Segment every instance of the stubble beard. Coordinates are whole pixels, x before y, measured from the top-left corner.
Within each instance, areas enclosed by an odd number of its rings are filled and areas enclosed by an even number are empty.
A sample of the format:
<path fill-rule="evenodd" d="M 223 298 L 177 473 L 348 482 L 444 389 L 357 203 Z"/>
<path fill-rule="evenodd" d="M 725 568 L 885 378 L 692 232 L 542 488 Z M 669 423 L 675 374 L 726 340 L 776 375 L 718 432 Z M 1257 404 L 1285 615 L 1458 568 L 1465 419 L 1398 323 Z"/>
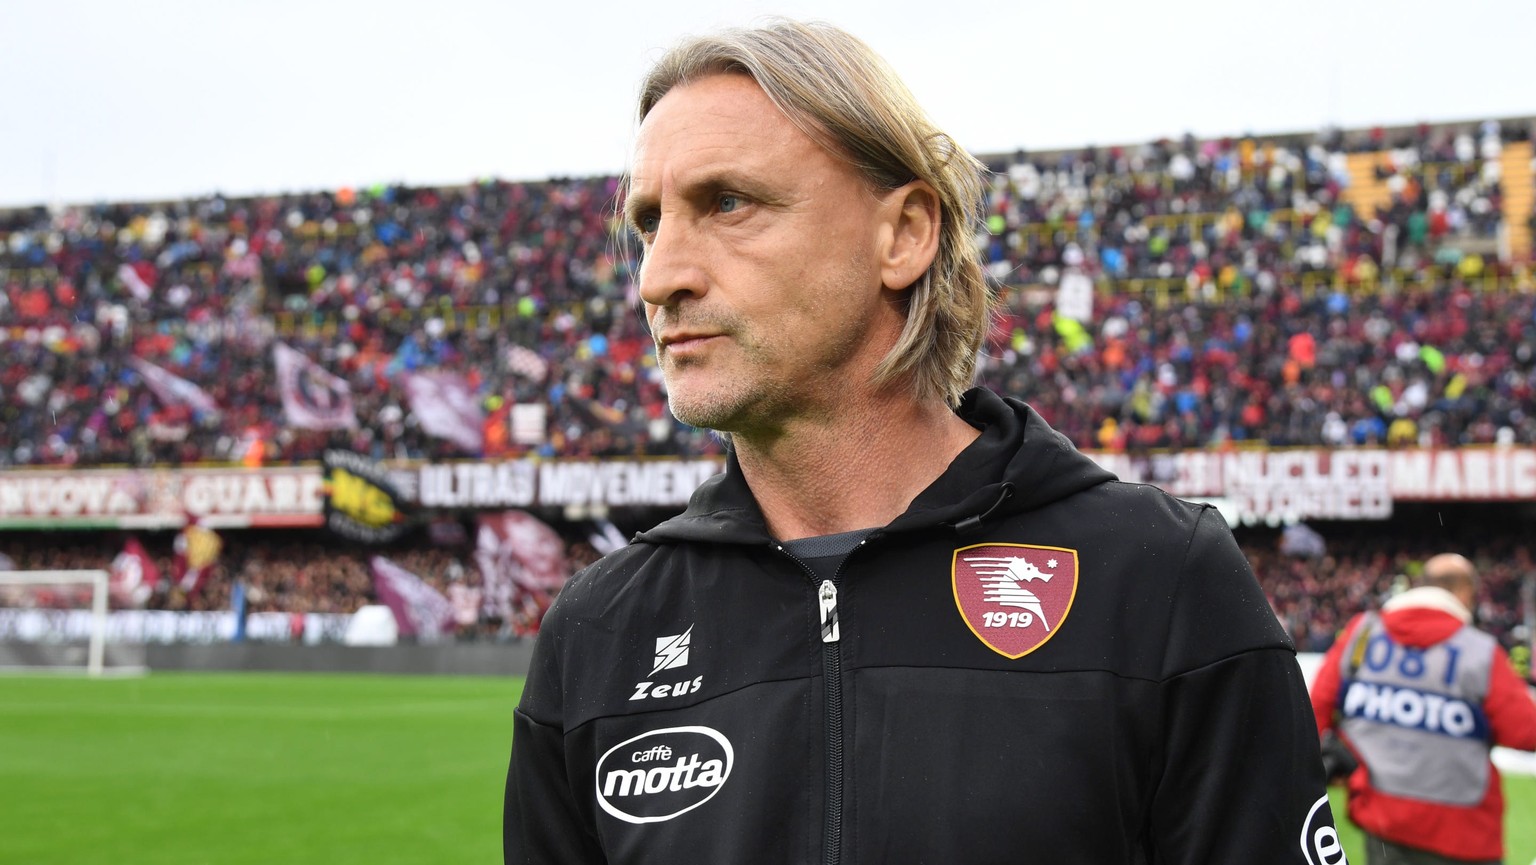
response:
<path fill-rule="evenodd" d="M 686 319 L 688 326 L 722 334 L 728 344 L 716 348 L 703 358 L 673 358 L 664 347 L 658 347 L 658 359 L 667 391 L 669 410 L 677 420 L 692 427 L 726 433 L 737 432 L 750 425 L 750 408 L 761 401 L 762 382 L 769 352 L 753 338 L 750 327 L 736 317 L 715 312 L 703 313 L 691 309 L 685 316 L 674 309 L 658 311 L 658 320 L 650 322 L 652 327 L 660 331 L 665 325 L 660 318 Z"/>
<path fill-rule="evenodd" d="M 830 331 L 820 344 L 796 348 L 795 340 L 771 328 L 756 328 L 740 315 L 712 311 L 704 315 L 693 311 L 688 322 L 724 333 L 729 345 L 724 347 L 726 355 L 679 361 L 657 352 L 668 394 L 669 408 L 674 417 L 687 425 L 739 437 L 772 436 L 783 429 L 787 420 L 819 411 L 818 403 L 835 400 L 850 387 L 860 386 L 848 378 L 848 366 L 867 336 L 870 322 L 848 322 L 846 327 Z M 813 297 L 856 289 L 855 266 L 850 264 L 847 269 L 830 275 Z M 812 315 L 835 315 L 831 308 L 812 308 Z M 657 316 L 677 316 L 674 310 L 661 310 Z M 683 385 L 684 375 L 694 378 L 690 385 Z"/>
<path fill-rule="evenodd" d="M 706 366 L 710 361 L 663 362 L 663 373 L 668 389 L 669 407 L 674 417 L 687 425 L 744 438 L 776 435 L 792 418 L 808 416 L 826 408 L 822 403 L 839 399 L 837 394 L 857 384 L 849 379 L 847 364 L 857 350 L 859 340 L 852 332 L 845 332 L 841 338 L 815 349 L 815 360 L 807 359 L 810 369 L 793 362 L 787 370 L 775 361 L 794 348 L 781 344 L 763 344 L 751 337 L 749 329 L 739 326 L 730 333 L 732 361 L 712 370 Z M 685 385 L 685 374 L 694 380 Z"/>
<path fill-rule="evenodd" d="M 684 362 L 680 369 L 677 361 L 668 361 L 662 369 L 668 388 L 669 409 L 678 420 L 693 427 L 731 434 L 747 433 L 781 413 L 787 389 L 764 372 L 766 365 L 765 352 L 759 347 L 740 340 L 739 333 L 731 338 L 740 363 L 723 370 L 708 370 L 703 363 Z M 684 385 L 687 376 L 694 380 Z"/>

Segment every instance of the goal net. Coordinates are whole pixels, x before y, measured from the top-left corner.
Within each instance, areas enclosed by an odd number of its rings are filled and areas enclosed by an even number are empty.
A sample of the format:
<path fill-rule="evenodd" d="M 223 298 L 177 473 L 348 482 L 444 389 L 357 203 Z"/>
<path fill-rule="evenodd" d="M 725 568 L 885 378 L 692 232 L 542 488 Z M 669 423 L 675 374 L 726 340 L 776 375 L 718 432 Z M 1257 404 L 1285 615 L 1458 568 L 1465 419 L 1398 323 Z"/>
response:
<path fill-rule="evenodd" d="M 108 572 L 104 570 L 58 570 L 50 571 L 0 571 L 0 669 L 36 671 L 83 672 L 95 677 L 106 673 L 106 641 L 108 626 Z"/>

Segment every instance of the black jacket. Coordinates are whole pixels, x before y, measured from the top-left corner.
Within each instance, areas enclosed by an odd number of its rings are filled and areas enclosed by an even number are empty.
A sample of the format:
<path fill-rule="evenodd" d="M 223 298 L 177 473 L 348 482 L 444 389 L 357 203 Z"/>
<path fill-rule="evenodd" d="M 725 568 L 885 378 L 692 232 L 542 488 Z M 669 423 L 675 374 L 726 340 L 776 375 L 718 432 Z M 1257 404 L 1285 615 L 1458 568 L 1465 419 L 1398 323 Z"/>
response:
<path fill-rule="evenodd" d="M 1326 800 L 1312 713 L 1294 653 L 1226 526 L 1213 510 L 1173 499 L 1155 488 L 1121 483 L 1081 454 L 1026 406 L 979 389 L 968 393 L 959 413 L 984 433 L 899 517 L 851 552 L 831 588 L 772 539 L 735 462 L 696 491 L 687 510 L 572 578 L 545 620 L 515 724 L 504 828 L 507 863 L 918 863 L 980 865 L 991 863 L 1337 863 L 1342 861 Z"/>

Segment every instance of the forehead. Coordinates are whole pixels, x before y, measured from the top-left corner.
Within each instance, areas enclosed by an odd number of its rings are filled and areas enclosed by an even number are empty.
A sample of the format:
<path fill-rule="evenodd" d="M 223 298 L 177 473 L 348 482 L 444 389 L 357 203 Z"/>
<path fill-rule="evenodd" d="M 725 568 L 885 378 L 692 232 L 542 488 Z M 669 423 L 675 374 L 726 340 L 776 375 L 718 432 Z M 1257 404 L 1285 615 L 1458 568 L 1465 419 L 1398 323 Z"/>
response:
<path fill-rule="evenodd" d="M 753 79 L 743 74 L 718 73 L 676 86 L 657 102 L 640 126 L 632 158 L 631 191 L 660 194 L 662 187 L 688 178 L 692 172 L 706 170 L 771 168 L 786 163 L 805 165 L 805 160 L 834 161 L 832 156 L 798 127 L 769 98 Z"/>

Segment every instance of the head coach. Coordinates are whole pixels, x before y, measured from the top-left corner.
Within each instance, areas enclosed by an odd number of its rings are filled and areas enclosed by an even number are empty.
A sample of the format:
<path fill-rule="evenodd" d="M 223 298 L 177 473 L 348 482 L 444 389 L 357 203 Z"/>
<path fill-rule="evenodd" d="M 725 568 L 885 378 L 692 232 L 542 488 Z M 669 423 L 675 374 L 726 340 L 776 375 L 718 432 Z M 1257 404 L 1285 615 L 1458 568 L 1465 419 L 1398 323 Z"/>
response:
<path fill-rule="evenodd" d="M 1079 453 L 1025 404 L 970 386 L 992 303 L 977 253 L 983 167 L 934 126 L 890 68 L 860 40 L 830 25 L 776 21 L 688 40 L 666 54 L 643 81 L 623 214 L 642 251 L 638 284 L 675 417 L 729 436 L 728 469 L 696 491 L 687 510 L 572 578 L 546 618 L 515 721 L 503 827 L 506 863 L 1117 863 L 1339 864 L 1343 859 L 1327 803 L 1312 712 L 1293 651 L 1229 531 L 1216 512 L 1116 478 Z"/>

